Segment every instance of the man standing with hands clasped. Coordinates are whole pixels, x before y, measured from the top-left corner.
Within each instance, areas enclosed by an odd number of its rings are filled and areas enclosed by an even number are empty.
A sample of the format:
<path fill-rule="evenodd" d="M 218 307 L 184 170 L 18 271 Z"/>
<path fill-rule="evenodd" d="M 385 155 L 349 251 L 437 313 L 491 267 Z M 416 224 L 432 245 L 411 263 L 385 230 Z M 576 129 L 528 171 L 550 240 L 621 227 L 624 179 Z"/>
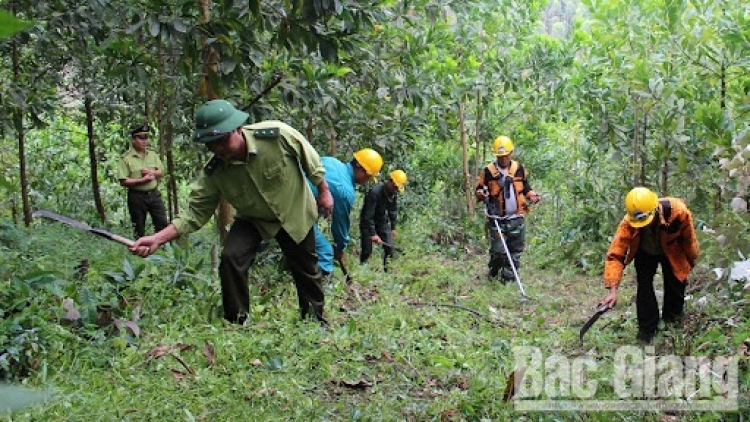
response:
<path fill-rule="evenodd" d="M 168 222 L 165 207 L 158 189 L 158 181 L 163 175 L 163 166 L 158 154 L 147 149 L 149 136 L 149 129 L 147 125 L 139 125 L 131 130 L 131 148 L 121 156 L 118 166 L 118 176 L 121 186 L 128 188 L 127 204 L 136 239 L 145 235 L 145 226 L 146 218 L 150 214 L 155 231 L 159 231 L 167 226 Z"/>
<path fill-rule="evenodd" d="M 685 288 L 687 277 L 694 266 L 700 252 L 693 224 L 692 214 L 682 200 L 677 198 L 658 198 L 657 194 L 644 187 L 636 187 L 627 194 L 625 201 L 627 213 L 620 222 L 605 259 L 604 274 L 604 284 L 610 290 L 601 304 L 611 308 L 616 305 L 618 298 L 618 289 L 625 267 L 633 260 L 635 264 L 637 283 L 636 303 L 638 324 L 638 340 L 649 344 L 657 330 L 660 317 L 658 304 L 655 294 L 653 283 L 657 267 L 661 265 L 664 282 L 664 300 L 661 317 L 667 323 L 679 323 L 683 313 Z"/>
<path fill-rule="evenodd" d="M 214 154 L 191 187 L 187 210 L 164 229 L 154 235 L 140 238 L 129 250 L 143 257 L 153 254 L 159 246 L 182 235 L 196 231 L 210 219 L 221 198 L 225 198 L 235 209 L 237 213 L 222 250 L 219 268 L 225 319 L 235 323 L 245 323 L 249 310 L 248 270 L 253 263 L 262 241 L 275 238 L 290 265 L 297 292 L 302 319 L 312 316 L 326 327 L 327 323 L 324 317 L 324 297 L 313 228 L 319 208 L 325 217 L 332 212 L 333 200 L 324 176 L 325 171 L 318 153 L 297 130 L 279 121 L 267 121 L 246 125 L 247 113 L 237 110 L 227 100 L 213 100 L 205 104 L 197 111 L 194 141 L 203 144 Z M 317 204 L 307 184 L 308 179 L 318 190 Z"/>

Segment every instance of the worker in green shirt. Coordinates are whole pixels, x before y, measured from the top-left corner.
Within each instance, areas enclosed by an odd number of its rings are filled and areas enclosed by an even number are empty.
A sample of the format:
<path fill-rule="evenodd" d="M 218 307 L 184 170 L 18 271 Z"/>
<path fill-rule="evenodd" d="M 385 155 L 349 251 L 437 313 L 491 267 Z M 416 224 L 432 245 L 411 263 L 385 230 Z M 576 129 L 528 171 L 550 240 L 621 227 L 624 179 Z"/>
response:
<path fill-rule="evenodd" d="M 327 325 L 324 315 L 324 294 L 321 281 L 322 277 L 315 248 L 313 225 L 318 215 L 318 208 L 326 218 L 332 212 L 333 200 L 324 177 L 325 171 L 318 154 L 301 133 L 281 121 L 266 121 L 244 126 L 248 113 L 237 110 L 226 100 L 213 100 L 205 104 L 197 111 L 194 141 L 202 143 L 214 154 L 191 187 L 187 211 L 156 234 L 140 238 L 129 250 L 143 258 L 154 253 L 160 246 L 182 235 L 196 231 L 210 219 L 221 198 L 225 198 L 236 210 L 236 216 L 225 242 L 219 267 L 225 318 L 230 322 L 245 323 L 249 309 L 248 269 L 253 263 L 262 241 L 275 237 L 290 265 L 298 296 L 302 318 L 315 317 L 323 326 Z M 307 178 L 318 188 L 317 202 L 307 184 Z"/>
<path fill-rule="evenodd" d="M 163 165 L 157 153 L 147 149 L 149 136 L 149 129 L 147 125 L 138 125 L 131 130 L 131 148 L 121 156 L 118 166 L 118 178 L 122 187 L 128 188 L 127 201 L 129 213 L 136 238 L 144 236 L 146 219 L 149 213 L 156 232 L 166 227 L 168 223 L 165 207 L 158 189 L 158 181 L 163 175 Z"/>

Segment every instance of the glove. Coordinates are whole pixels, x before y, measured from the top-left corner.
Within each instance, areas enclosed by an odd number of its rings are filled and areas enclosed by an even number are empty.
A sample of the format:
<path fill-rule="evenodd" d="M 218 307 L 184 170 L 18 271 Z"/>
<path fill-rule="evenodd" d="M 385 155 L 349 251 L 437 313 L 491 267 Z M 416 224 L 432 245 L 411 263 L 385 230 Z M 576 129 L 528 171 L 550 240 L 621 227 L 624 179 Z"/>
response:
<path fill-rule="evenodd" d="M 475 194 L 478 200 L 483 201 L 489 196 L 489 192 L 486 186 L 485 186 L 478 188 L 475 190 Z"/>

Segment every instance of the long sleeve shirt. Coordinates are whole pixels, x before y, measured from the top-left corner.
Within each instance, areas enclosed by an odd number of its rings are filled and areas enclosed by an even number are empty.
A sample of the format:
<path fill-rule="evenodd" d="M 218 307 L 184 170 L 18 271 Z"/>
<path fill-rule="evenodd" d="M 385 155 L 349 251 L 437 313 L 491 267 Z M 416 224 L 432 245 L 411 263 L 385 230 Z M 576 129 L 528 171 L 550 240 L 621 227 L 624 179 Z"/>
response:
<path fill-rule="evenodd" d="M 682 200 L 675 198 L 661 198 L 658 207 L 658 226 L 659 232 L 658 236 L 661 247 L 661 252 L 665 254 L 671 265 L 673 273 L 678 280 L 684 282 L 695 264 L 700 252 L 691 213 Z M 633 228 L 628 221 L 628 217 L 624 216 L 620 223 L 605 258 L 604 275 L 604 283 L 606 287 L 616 287 L 620 284 L 624 269 L 634 258 L 641 245 L 642 231 L 648 228 Z M 663 201 L 668 201 L 670 209 L 668 219 L 665 216 Z"/>
<path fill-rule="evenodd" d="M 355 201 L 355 180 L 354 169 L 351 163 L 344 163 L 333 157 L 322 157 L 321 160 L 325 169 L 325 178 L 334 201 L 334 205 L 330 225 L 334 243 L 334 247 L 336 251 L 341 252 L 345 250 L 350 240 L 350 229 L 351 219 L 350 214 Z M 316 198 L 318 193 L 315 187 L 316 184 L 311 182 L 310 186 Z"/>
<path fill-rule="evenodd" d="M 282 226 L 295 242 L 300 242 L 306 237 L 315 221 L 318 213 L 315 199 L 307 184 L 307 180 L 318 186 L 326 173 L 318 154 L 301 133 L 281 121 L 265 121 L 243 127 L 242 132 L 247 145 L 248 155 L 246 161 L 225 161 L 215 157 L 209 162 L 191 187 L 187 210 L 172 222 L 178 233 L 185 234 L 198 230 L 210 219 L 221 198 L 225 198 L 236 210 L 236 218 L 244 219 L 252 223 L 265 239 L 273 238 Z M 266 130 L 262 136 L 255 133 L 261 129 L 271 129 L 271 133 L 278 127 L 278 137 L 269 137 Z"/>
<path fill-rule="evenodd" d="M 381 229 L 390 228 L 390 230 L 395 230 L 397 225 L 398 203 L 398 195 L 396 192 L 388 194 L 385 183 L 381 183 L 372 188 L 366 195 L 360 216 L 360 227 L 361 235 L 369 237 L 373 236 L 377 233 L 377 229 Z"/>
<path fill-rule="evenodd" d="M 141 170 L 147 168 L 154 170 L 163 170 L 164 168 L 161 160 L 156 152 L 150 150 L 146 150 L 142 158 L 135 149 L 131 147 L 127 152 L 122 155 L 118 163 L 118 169 L 117 176 L 119 180 L 130 179 L 139 179 L 143 177 Z M 147 183 L 133 187 L 130 189 L 141 191 L 149 191 L 158 187 L 158 180 L 154 179 Z"/>

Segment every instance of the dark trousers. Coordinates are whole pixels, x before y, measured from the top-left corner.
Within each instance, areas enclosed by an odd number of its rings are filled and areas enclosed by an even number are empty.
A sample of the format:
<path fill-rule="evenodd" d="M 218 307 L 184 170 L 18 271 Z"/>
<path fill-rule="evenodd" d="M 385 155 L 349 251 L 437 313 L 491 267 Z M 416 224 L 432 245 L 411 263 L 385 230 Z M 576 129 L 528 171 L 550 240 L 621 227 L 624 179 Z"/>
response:
<path fill-rule="evenodd" d="M 128 192 L 127 203 L 136 239 L 145 236 L 145 222 L 149 213 L 156 232 L 157 232 L 168 226 L 168 221 L 165 207 L 158 189 L 154 189 L 150 191 L 140 191 L 129 189 Z"/>
<path fill-rule="evenodd" d="M 525 226 L 523 217 L 514 219 L 497 221 L 497 227 L 492 219 L 488 223 L 490 234 L 491 243 L 490 248 L 490 259 L 488 265 L 490 271 L 490 275 L 494 277 L 499 274 L 504 281 L 514 280 L 515 276 L 511 264 L 511 261 L 517 272 L 520 267 L 520 259 L 522 254 L 525 249 Z M 499 227 L 503 236 L 502 240 L 497 229 Z M 503 238 L 508 250 L 507 253 L 503 244 Z"/>
<path fill-rule="evenodd" d="M 685 288 L 686 284 L 675 277 L 670 263 L 666 256 L 654 256 L 638 251 L 634 260 L 637 282 L 637 289 L 636 302 L 639 331 L 639 338 L 649 341 L 657 330 L 660 317 L 658 305 L 653 284 L 653 280 L 658 266 L 661 265 L 664 282 L 664 297 L 661 317 L 666 322 L 674 322 L 679 320 L 683 313 Z"/>
<path fill-rule="evenodd" d="M 360 263 L 364 264 L 368 261 L 373 252 L 373 243 L 369 236 L 362 234 L 361 237 L 361 242 Z M 389 227 L 379 227 L 375 229 L 377 234 L 385 243 L 392 245 L 391 231 Z M 383 267 L 387 272 L 388 261 L 393 257 L 393 250 L 392 246 L 387 246 L 383 245 L 384 254 L 383 259 Z M 363 231 L 361 228 L 360 230 L 361 234 Z"/>
<path fill-rule="evenodd" d="M 219 269 L 222 287 L 222 297 L 225 319 L 231 322 L 243 323 L 247 316 L 250 303 L 248 281 L 248 270 L 253 263 L 261 245 L 262 238 L 256 227 L 249 221 L 236 219 L 231 228 L 222 251 Z M 322 286 L 322 277 L 318 264 L 318 258 L 316 253 L 314 232 L 312 228 L 302 242 L 297 244 L 282 227 L 275 237 L 290 267 L 295 284 L 302 318 L 305 319 L 308 315 L 316 317 L 321 323 L 327 323 L 323 315 L 324 303 L 324 292 Z"/>

